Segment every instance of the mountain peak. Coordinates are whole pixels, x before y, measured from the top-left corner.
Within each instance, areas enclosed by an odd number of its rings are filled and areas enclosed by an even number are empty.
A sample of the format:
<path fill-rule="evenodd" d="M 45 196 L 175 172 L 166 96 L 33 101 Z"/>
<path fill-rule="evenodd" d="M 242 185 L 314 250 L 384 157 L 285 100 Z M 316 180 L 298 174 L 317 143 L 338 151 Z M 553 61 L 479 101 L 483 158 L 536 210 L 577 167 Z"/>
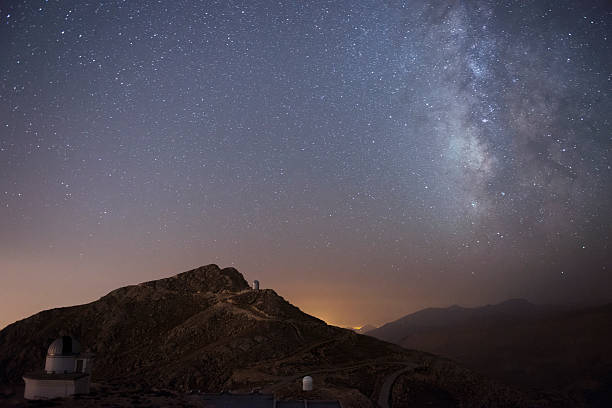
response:
<path fill-rule="evenodd" d="M 221 269 L 217 264 L 208 264 L 167 278 L 142 283 L 138 286 L 149 287 L 155 289 L 164 289 L 174 291 L 190 293 L 205 292 L 220 292 L 224 291 L 237 292 L 248 289 L 249 285 L 240 272 L 234 268 L 230 267 Z"/>

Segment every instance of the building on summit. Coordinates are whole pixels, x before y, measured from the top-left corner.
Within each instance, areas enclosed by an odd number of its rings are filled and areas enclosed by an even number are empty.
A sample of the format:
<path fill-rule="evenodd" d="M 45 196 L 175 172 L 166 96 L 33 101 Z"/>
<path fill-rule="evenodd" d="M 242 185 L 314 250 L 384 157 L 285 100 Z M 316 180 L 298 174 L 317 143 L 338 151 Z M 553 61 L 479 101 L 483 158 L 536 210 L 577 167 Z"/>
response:
<path fill-rule="evenodd" d="M 70 396 L 76 394 L 85 394 L 89 392 L 91 373 L 93 362 L 93 354 L 87 353 L 81 353 L 81 347 L 77 340 L 70 336 L 64 336 L 55 340 L 48 348 L 44 371 L 28 373 L 23 376 L 25 383 L 24 399 L 47 399 Z"/>

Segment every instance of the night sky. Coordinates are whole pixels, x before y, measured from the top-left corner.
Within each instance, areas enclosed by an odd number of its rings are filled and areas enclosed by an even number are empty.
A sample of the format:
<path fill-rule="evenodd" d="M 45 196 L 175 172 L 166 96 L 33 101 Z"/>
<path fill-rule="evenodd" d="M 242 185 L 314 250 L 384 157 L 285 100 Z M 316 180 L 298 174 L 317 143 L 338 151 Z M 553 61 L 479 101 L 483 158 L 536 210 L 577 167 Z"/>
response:
<path fill-rule="evenodd" d="M 0 1 L 0 327 L 43 309 L 92 301 L 119 286 L 169 276 L 207 263 L 233 266 L 311 314 L 338 325 L 379 324 L 428 306 L 479 305 L 521 296 L 537 303 L 596 302 L 612 299 L 612 4 L 608 1 L 419 1 L 254 1 L 8 1 Z"/>

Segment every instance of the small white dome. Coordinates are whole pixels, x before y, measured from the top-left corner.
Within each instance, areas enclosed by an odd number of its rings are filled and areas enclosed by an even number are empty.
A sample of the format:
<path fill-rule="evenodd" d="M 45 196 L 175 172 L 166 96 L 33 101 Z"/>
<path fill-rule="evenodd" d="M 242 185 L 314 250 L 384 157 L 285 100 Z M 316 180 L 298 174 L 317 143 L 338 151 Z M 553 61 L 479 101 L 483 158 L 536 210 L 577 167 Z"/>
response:
<path fill-rule="evenodd" d="M 303 385 L 303 391 L 312 391 L 313 389 L 313 378 L 310 376 L 305 376 L 302 381 Z"/>
<path fill-rule="evenodd" d="M 81 349 L 79 342 L 71 336 L 64 336 L 57 339 L 49 346 L 47 354 L 49 356 L 68 356 L 78 354 L 80 353 Z"/>

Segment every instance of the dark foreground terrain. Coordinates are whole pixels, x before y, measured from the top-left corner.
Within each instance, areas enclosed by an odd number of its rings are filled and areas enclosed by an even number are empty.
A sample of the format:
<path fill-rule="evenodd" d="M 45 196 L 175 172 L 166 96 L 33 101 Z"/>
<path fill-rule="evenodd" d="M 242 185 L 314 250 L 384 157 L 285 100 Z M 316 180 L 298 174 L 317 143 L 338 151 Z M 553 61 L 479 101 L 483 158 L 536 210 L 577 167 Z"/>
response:
<path fill-rule="evenodd" d="M 498 304 L 475 308 L 452 307 L 426 309 L 409 315 L 371 331 L 367 334 L 405 347 L 430 352 L 451 358 L 475 371 L 525 391 L 538 390 L 542 392 L 561 394 L 578 405 L 594 407 L 612 407 L 612 304 L 602 306 L 576 309 L 567 307 L 535 305 L 524 300 L 516 299 Z"/>
<path fill-rule="evenodd" d="M 285 398 L 339 399 L 345 407 L 375 407 L 378 402 L 390 400 L 394 407 L 426 406 L 439 407 L 577 407 L 583 402 L 552 395 L 526 394 L 484 378 L 451 361 L 428 353 L 410 350 L 367 336 L 333 326 L 302 312 L 271 290 L 252 290 L 239 272 L 232 268 L 221 269 L 215 265 L 208 265 L 169 278 L 121 288 L 89 304 L 44 311 L 8 326 L 0 332 L 0 405 L 13 406 L 56 404 L 60 406 L 199 406 L 198 391 L 207 392 L 249 392 L 256 389 Z M 77 337 L 85 349 L 96 354 L 93 394 L 58 402 L 26 403 L 22 399 L 22 373 L 43 368 L 47 346 L 57 337 L 68 334 Z M 315 380 L 315 391 L 305 396 L 300 389 L 300 378 L 310 374 Z"/>

